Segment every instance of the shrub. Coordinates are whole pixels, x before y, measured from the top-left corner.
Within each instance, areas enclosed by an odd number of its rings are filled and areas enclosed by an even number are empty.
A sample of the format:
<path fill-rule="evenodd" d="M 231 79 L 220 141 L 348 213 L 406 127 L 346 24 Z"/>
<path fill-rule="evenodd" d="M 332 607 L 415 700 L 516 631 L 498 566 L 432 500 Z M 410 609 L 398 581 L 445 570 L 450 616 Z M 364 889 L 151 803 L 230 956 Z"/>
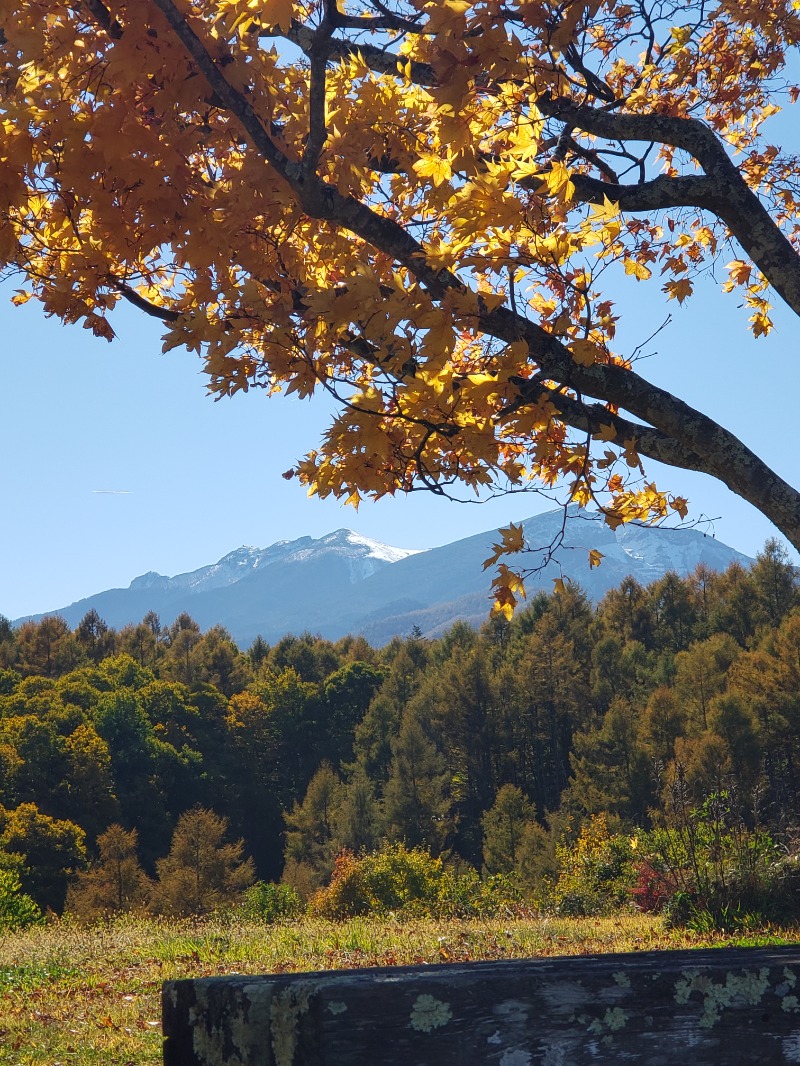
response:
<path fill-rule="evenodd" d="M 420 905 L 418 909 L 435 908 L 440 898 L 444 871 L 440 858 L 435 859 L 422 849 L 407 849 L 403 845 L 395 844 L 386 846 L 376 853 L 358 858 L 351 851 L 343 850 L 336 858 L 330 885 L 313 896 L 309 905 L 310 912 L 321 917 L 338 919 L 368 914 L 386 914 L 390 912 L 413 909 L 412 904 Z"/>
<path fill-rule="evenodd" d="M 631 898 L 640 910 L 647 913 L 661 913 L 669 901 L 674 898 L 675 887 L 669 877 L 650 860 L 646 858 L 635 868 L 636 882 L 631 891 Z"/>
<path fill-rule="evenodd" d="M 299 917 L 305 910 L 305 905 L 301 897 L 290 885 L 262 882 L 258 882 L 245 891 L 243 910 L 245 917 L 271 924 Z"/>
<path fill-rule="evenodd" d="M 476 871 L 471 869 L 457 874 L 446 869 L 437 910 L 437 916 L 486 918 L 503 916 L 517 917 L 528 911 L 518 884 L 511 875 L 497 873 L 481 880 Z"/>
<path fill-rule="evenodd" d="M 670 924 L 687 926 L 702 932 L 715 928 L 748 928 L 767 922 L 791 922 L 800 915 L 800 869 L 796 857 L 785 855 L 770 835 L 760 828 L 748 828 L 726 792 L 710 794 L 698 807 L 673 806 L 671 825 L 652 831 L 645 840 L 651 867 L 658 873 L 664 889 L 663 912 Z"/>
<path fill-rule="evenodd" d="M 323 918 L 340 919 L 369 914 L 401 913 L 406 916 L 469 917 L 516 914 L 522 909 L 521 899 L 510 878 L 498 874 L 483 881 L 472 867 L 461 870 L 447 869 L 439 858 L 434 858 L 423 848 L 408 849 L 401 844 L 386 845 L 375 853 L 358 857 L 346 849 L 337 856 L 330 885 L 316 894 L 309 903 L 309 912 Z"/>
<path fill-rule="evenodd" d="M 42 921 L 42 914 L 39 908 L 31 897 L 23 892 L 19 876 L 14 869 L 0 869 L 0 932 L 20 929 Z"/>
<path fill-rule="evenodd" d="M 632 891 L 636 883 L 637 842 L 624 835 L 611 835 L 604 814 L 594 815 L 582 827 L 578 838 L 572 845 L 562 844 L 556 847 L 560 870 L 557 880 L 551 891 L 549 903 L 560 914 L 571 916 L 585 916 L 605 914 L 630 901 Z"/>

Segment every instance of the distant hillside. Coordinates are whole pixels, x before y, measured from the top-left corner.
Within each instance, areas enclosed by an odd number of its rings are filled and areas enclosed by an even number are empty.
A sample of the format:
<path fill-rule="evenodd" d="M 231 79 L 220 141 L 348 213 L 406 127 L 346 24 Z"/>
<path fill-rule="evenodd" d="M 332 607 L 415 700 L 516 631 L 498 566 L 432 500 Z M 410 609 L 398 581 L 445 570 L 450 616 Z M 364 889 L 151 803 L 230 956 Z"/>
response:
<path fill-rule="evenodd" d="M 134 579 L 128 588 L 108 590 L 45 613 L 62 615 L 73 628 L 92 607 L 115 629 L 140 621 L 148 611 L 155 611 L 166 625 L 185 610 L 205 629 L 215 624 L 223 624 L 241 647 L 248 646 L 259 633 L 271 644 L 286 634 L 308 631 L 334 640 L 349 633 L 362 634 L 374 644 L 381 644 L 418 626 L 426 636 L 436 636 L 459 619 L 478 626 L 488 614 L 491 573 L 481 568 L 498 534 L 493 530 L 420 553 L 387 546 L 342 529 L 316 540 L 309 537 L 279 542 L 265 549 L 243 547 L 196 571 L 171 577 L 151 572 Z M 736 560 L 747 566 L 752 560 L 724 544 L 697 531 L 622 527 L 613 533 L 598 516 L 583 514 L 569 518 L 565 543 L 558 551 L 558 563 L 552 563 L 528 582 L 529 596 L 539 589 L 552 590 L 552 579 L 562 575 L 579 583 L 595 602 L 629 574 L 645 585 L 671 570 L 685 576 L 701 562 L 718 571 Z M 527 541 L 532 547 L 549 545 L 561 527 L 563 512 L 559 509 L 523 521 Z M 587 555 L 591 547 L 603 553 L 602 566 L 590 570 Z M 526 556 L 523 565 L 535 565 L 536 556 Z"/>

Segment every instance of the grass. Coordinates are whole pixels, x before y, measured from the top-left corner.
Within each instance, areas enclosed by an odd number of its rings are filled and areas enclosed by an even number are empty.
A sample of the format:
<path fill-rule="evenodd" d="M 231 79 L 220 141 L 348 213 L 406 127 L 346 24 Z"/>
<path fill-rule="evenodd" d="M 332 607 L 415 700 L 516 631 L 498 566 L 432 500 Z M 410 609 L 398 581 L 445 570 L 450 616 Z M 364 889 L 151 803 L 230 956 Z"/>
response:
<path fill-rule="evenodd" d="M 161 1062 L 160 989 L 164 980 L 236 973 L 263 973 L 515 958 L 709 946 L 795 943 L 796 931 L 772 931 L 733 938 L 718 934 L 701 936 L 665 929 L 659 919 L 640 914 L 612 918 L 455 921 L 357 919 L 340 923 L 305 919 L 291 924 L 269 926 L 235 920 L 174 921 L 131 917 L 87 926 L 63 918 L 16 934 L 0 934 L 0 1065 L 5 1066 L 154 1066 Z"/>

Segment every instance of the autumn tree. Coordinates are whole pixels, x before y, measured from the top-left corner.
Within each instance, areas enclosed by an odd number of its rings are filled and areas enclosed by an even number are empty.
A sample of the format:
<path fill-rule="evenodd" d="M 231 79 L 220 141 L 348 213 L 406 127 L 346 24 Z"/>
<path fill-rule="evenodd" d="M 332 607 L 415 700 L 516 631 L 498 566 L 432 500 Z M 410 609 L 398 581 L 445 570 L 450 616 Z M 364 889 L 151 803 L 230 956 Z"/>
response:
<path fill-rule="evenodd" d="M 64 784 L 58 811 L 80 824 L 93 838 L 110 823 L 117 810 L 117 802 L 114 794 L 110 750 L 90 723 L 82 723 L 64 740 L 64 749 L 67 761 Z"/>
<path fill-rule="evenodd" d="M 676 656 L 675 688 L 682 702 L 683 708 L 695 730 L 705 730 L 708 725 L 709 700 L 724 689 L 728 671 L 739 650 L 733 637 L 718 633 L 704 641 L 695 643 Z"/>
<path fill-rule="evenodd" d="M 88 657 L 92 662 L 97 663 L 113 651 L 114 643 L 114 634 L 96 610 L 93 608 L 86 613 L 75 631 L 75 636 L 78 642 L 84 649 Z"/>
<path fill-rule="evenodd" d="M 198 663 L 200 680 L 215 685 L 226 697 L 241 691 L 252 678 L 250 663 L 246 656 L 240 653 L 226 629 L 220 625 L 215 625 L 205 632 L 193 652 Z"/>
<path fill-rule="evenodd" d="M 800 548 L 800 495 L 728 430 L 643 375 L 614 341 L 621 309 L 636 284 L 659 285 L 663 300 L 689 300 L 700 276 L 716 267 L 724 289 L 746 306 L 755 336 L 769 333 L 773 298 L 800 313 L 797 159 L 770 142 L 768 118 L 796 98 L 786 57 L 800 40 L 800 21 L 792 0 L 628 4 L 619 0 L 249 0 L 32 0 L 0 4 L 0 107 L 5 137 L 0 179 L 0 261 L 19 281 L 16 303 L 34 296 L 49 313 L 112 339 L 111 311 L 122 299 L 165 323 L 164 349 L 182 345 L 202 354 L 212 392 L 222 395 L 253 387 L 305 396 L 326 391 L 342 403 L 322 441 L 291 472 L 314 492 L 356 501 L 423 487 L 442 494 L 565 485 L 565 496 L 580 505 L 597 500 L 610 524 L 686 514 L 686 503 L 641 477 L 643 459 L 712 474 L 754 505 Z M 501 559 L 523 545 L 520 530 L 508 529 L 498 546 L 497 605 L 511 611 L 519 582 Z"/>
<path fill-rule="evenodd" d="M 195 651 L 202 638 L 200 626 L 184 611 L 176 619 L 169 630 L 169 643 L 164 662 L 164 675 L 190 686 L 201 679 L 201 670 Z"/>
<path fill-rule="evenodd" d="M 17 656 L 16 643 L 16 634 L 9 619 L 3 615 L 0 615 L 0 674 L 5 673 L 16 661 Z"/>
<path fill-rule="evenodd" d="M 66 905 L 68 911 L 83 918 L 106 916 L 144 907 L 150 891 L 150 881 L 139 863 L 137 855 L 137 833 L 135 829 L 127 831 L 117 824 L 113 824 L 97 838 L 98 858 L 86 871 L 80 871 L 68 891 Z"/>
<path fill-rule="evenodd" d="M 42 909 L 51 909 L 59 912 L 63 906 L 69 879 L 86 864 L 85 834 L 79 826 L 67 820 L 57 819 L 43 814 L 34 803 L 23 803 L 13 810 L 0 810 L 0 853 L 8 853 L 21 859 L 20 876 L 22 887 Z"/>
<path fill-rule="evenodd" d="M 169 854 L 156 863 L 158 880 L 153 889 L 151 905 L 158 912 L 184 916 L 205 914 L 217 907 L 234 902 L 256 878 L 252 861 L 244 856 L 244 846 L 241 840 L 231 843 L 226 841 L 228 826 L 227 820 L 206 809 L 197 807 L 182 814 L 176 825 Z"/>
<path fill-rule="evenodd" d="M 73 635 L 64 619 L 59 616 L 48 616 L 37 622 L 24 622 L 16 633 L 16 643 L 19 668 L 23 674 L 56 677 L 71 670 L 81 662 L 84 657 L 84 650 Z"/>

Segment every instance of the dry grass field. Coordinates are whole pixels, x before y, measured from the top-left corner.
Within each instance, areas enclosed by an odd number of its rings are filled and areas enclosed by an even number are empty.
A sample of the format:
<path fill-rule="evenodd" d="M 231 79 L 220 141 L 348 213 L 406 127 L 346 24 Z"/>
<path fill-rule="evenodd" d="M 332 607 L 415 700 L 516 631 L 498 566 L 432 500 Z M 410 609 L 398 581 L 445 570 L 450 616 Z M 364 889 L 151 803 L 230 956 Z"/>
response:
<path fill-rule="evenodd" d="M 0 934 L 0 1066 L 153 1066 L 161 1062 L 160 989 L 163 980 L 235 973 L 280 972 L 465 961 L 718 945 L 786 943 L 797 940 L 797 931 L 767 931 L 747 937 L 698 936 L 664 928 L 659 918 L 629 914 L 615 918 L 454 921 L 363 919 L 334 923 L 304 919 L 291 924 L 268 925 L 227 920 L 181 921 L 129 918 L 86 926 L 64 919 L 14 934 Z"/>

